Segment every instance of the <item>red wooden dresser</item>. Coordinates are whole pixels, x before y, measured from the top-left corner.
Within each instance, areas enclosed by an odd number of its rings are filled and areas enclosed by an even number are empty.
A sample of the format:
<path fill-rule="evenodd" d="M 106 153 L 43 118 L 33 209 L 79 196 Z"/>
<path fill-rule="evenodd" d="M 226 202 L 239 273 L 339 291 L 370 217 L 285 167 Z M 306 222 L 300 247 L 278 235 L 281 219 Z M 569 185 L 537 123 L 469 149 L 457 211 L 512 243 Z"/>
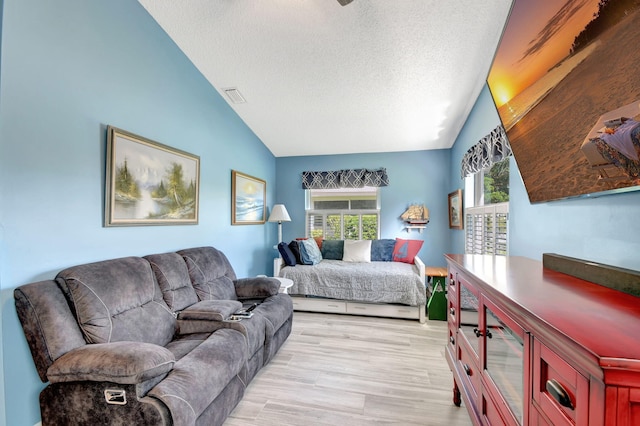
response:
<path fill-rule="evenodd" d="M 463 399 L 473 423 L 487 425 L 640 425 L 640 298 L 545 268 L 541 262 L 522 257 L 510 257 L 474 255 L 446 255 L 448 270 L 447 312 L 449 332 L 446 355 L 454 380 L 454 401 L 458 406 Z"/>

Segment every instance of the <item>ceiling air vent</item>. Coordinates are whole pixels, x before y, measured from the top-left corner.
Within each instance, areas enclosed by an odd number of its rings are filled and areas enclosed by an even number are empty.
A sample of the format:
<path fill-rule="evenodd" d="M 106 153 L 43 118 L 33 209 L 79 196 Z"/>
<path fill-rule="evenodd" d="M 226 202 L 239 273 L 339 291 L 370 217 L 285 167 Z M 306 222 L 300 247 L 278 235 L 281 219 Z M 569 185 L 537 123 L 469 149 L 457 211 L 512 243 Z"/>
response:
<path fill-rule="evenodd" d="M 237 88 L 225 88 L 223 90 L 232 103 L 237 104 L 246 103 L 246 100 L 238 90 Z"/>

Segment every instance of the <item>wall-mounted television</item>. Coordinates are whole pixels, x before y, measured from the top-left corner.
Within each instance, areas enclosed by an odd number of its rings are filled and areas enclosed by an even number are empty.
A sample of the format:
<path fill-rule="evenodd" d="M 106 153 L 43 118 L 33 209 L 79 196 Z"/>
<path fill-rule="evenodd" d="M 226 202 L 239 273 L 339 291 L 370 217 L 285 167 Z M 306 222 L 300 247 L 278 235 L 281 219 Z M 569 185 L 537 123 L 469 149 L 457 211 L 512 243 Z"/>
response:
<path fill-rule="evenodd" d="M 488 78 L 488 84 L 528 194 L 530 202 L 534 203 L 587 195 L 600 195 L 640 189 L 640 48 L 640 2 L 633 0 L 515 0 Z"/>

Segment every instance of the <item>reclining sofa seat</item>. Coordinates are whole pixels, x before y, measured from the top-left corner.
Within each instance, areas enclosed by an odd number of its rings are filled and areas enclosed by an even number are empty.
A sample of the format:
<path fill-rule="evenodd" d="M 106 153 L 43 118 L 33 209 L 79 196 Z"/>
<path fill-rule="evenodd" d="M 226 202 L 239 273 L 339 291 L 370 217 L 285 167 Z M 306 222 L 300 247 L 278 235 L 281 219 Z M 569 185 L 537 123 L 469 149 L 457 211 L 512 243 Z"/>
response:
<path fill-rule="evenodd" d="M 280 281 L 270 278 L 246 278 L 238 279 L 227 257 L 220 251 L 212 247 L 200 247 L 169 253 L 144 256 L 150 263 L 164 295 L 164 299 L 177 318 L 180 334 L 210 332 L 223 328 L 230 328 L 240 331 L 245 337 L 249 352 L 246 373 L 243 379 L 248 383 L 262 367 L 270 361 L 290 334 L 293 318 L 293 306 L 290 297 L 285 294 L 278 294 Z M 220 321 L 240 309 L 255 303 L 259 305 L 252 311 L 254 315 L 237 323 Z"/>
<path fill-rule="evenodd" d="M 185 258 L 178 254 L 152 255 L 148 259 L 133 257 L 110 260 L 72 267 L 60 272 L 55 279 L 24 285 L 14 291 L 16 308 L 40 378 L 49 384 L 40 394 L 42 425 L 59 424 L 129 424 L 220 425 L 241 399 L 248 381 L 276 352 L 291 331 L 292 309 L 290 298 L 278 294 L 273 280 L 253 282 L 258 286 L 252 290 L 250 281 L 237 280 L 225 256 L 213 247 L 184 250 Z M 239 323 L 220 322 L 229 310 L 241 306 L 239 299 L 264 299 L 254 316 Z M 199 301 L 197 287 L 186 280 L 194 267 L 201 271 L 210 290 L 210 298 Z M 229 282 L 224 279 L 212 280 L 214 270 L 225 270 L 224 274 L 240 292 L 234 295 L 229 293 Z M 205 260 L 221 262 L 224 266 L 204 264 Z M 198 261 L 187 268 L 189 255 Z M 189 316 L 208 319 L 189 321 Z M 233 297 L 227 301 L 213 297 Z"/>

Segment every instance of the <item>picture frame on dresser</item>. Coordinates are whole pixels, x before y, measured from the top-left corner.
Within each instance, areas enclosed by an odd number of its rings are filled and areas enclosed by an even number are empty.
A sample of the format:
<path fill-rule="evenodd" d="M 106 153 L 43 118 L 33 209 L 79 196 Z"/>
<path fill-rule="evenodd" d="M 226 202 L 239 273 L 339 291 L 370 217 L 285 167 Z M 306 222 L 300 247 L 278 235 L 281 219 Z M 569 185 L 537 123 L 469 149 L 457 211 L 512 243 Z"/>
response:
<path fill-rule="evenodd" d="M 259 178 L 234 170 L 232 170 L 232 198 L 231 202 L 232 210 L 232 225 L 245 225 L 262 224 L 266 223 L 266 182 Z"/>
<path fill-rule="evenodd" d="M 189 225 L 198 223 L 200 174 L 200 157 L 109 125 L 107 132 L 107 151 L 105 189 L 105 206 L 104 227 L 154 225 Z"/>

